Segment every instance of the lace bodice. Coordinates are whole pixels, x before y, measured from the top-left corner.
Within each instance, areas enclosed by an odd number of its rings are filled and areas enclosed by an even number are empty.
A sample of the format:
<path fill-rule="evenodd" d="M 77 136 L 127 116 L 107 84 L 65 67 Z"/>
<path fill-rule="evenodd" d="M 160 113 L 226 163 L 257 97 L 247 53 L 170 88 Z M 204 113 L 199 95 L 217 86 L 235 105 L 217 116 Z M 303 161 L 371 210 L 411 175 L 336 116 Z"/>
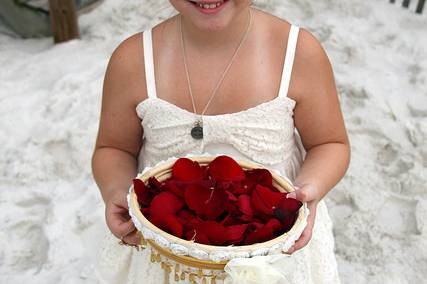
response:
<path fill-rule="evenodd" d="M 195 115 L 168 102 L 157 98 L 149 98 L 140 103 L 137 107 L 137 112 L 142 121 L 144 132 L 144 145 L 140 155 L 140 167 L 151 165 L 160 160 L 183 153 L 202 153 L 210 150 L 216 144 L 229 144 L 245 158 L 267 165 L 273 165 L 283 163 L 291 160 L 291 156 L 297 154 L 293 151 L 295 147 L 293 111 L 296 102 L 287 97 L 278 97 L 272 100 L 243 111 L 237 113 L 209 116 L 205 116 L 203 120 L 204 135 L 203 139 L 195 139 L 191 137 L 190 132 L 195 120 Z M 287 166 L 283 164 L 283 168 Z"/>

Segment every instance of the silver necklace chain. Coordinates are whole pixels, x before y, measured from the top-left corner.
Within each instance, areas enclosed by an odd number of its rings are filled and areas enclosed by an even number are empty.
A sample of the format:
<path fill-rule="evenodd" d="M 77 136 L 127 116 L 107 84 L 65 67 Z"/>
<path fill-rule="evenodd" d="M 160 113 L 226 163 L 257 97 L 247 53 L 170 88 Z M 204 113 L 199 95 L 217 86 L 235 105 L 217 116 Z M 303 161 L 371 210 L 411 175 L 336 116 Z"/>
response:
<path fill-rule="evenodd" d="M 250 6 L 249 8 L 249 19 L 246 30 L 230 61 L 223 73 L 220 79 L 213 90 L 210 98 L 204 109 L 200 115 L 200 119 L 202 119 L 204 113 L 205 113 L 209 106 L 225 76 L 231 66 L 248 34 L 249 30 L 252 20 L 252 14 Z M 186 53 L 183 36 L 182 29 L 182 23 L 181 19 L 182 15 L 180 13 L 179 21 L 180 21 L 179 25 L 180 29 L 182 51 L 184 59 L 184 63 L 189 91 L 193 107 L 194 114 L 197 115 L 194 99 L 192 92 L 190 78 L 187 64 Z M 201 121 L 195 122 L 200 123 Z"/>

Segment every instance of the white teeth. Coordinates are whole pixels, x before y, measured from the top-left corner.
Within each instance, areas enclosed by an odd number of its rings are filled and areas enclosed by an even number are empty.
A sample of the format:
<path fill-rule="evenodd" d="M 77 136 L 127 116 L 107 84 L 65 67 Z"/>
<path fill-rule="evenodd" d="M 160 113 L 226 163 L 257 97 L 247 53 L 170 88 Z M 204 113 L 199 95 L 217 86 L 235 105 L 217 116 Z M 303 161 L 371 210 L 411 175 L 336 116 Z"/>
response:
<path fill-rule="evenodd" d="M 198 6 L 205 9 L 213 9 L 219 6 L 224 2 L 222 1 L 220 1 L 220 2 L 208 4 L 205 4 L 199 3 Z"/>

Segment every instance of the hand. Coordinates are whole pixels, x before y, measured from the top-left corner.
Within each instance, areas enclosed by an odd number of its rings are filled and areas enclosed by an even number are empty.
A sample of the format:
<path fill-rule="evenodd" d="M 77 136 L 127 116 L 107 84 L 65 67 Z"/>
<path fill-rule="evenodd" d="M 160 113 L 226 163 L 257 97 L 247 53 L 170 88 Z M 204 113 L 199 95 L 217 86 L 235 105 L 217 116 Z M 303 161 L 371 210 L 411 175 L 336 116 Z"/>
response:
<path fill-rule="evenodd" d="M 117 190 L 109 196 L 106 202 L 106 208 L 105 212 L 106 222 L 110 230 L 118 239 L 122 239 L 126 243 L 132 245 L 140 245 L 140 237 L 134 225 L 128 212 L 127 195 L 127 191 L 121 190 Z"/>
<path fill-rule="evenodd" d="M 287 198 L 293 198 L 298 200 L 302 202 L 306 202 L 309 210 L 310 211 L 309 216 L 307 220 L 307 225 L 302 233 L 300 237 L 290 249 L 285 253 L 291 254 L 307 245 L 311 238 L 315 219 L 316 213 L 317 205 L 320 199 L 318 196 L 318 192 L 316 188 L 313 184 L 306 184 L 300 187 L 298 186 L 294 186 L 296 190 L 293 192 L 287 194 Z"/>

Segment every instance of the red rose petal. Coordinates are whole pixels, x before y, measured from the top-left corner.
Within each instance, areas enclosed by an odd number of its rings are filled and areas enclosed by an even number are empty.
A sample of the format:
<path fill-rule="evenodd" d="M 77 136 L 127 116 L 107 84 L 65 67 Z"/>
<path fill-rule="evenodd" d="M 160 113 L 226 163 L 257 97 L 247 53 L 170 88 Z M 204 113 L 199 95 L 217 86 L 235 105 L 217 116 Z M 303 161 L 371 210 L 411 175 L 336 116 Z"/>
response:
<path fill-rule="evenodd" d="M 254 168 L 256 169 L 252 169 L 245 171 L 246 179 L 253 182 L 254 183 L 263 185 L 269 187 L 267 186 L 272 186 L 272 175 L 270 171 L 266 169 L 262 168 Z"/>
<path fill-rule="evenodd" d="M 238 201 L 238 199 L 234 194 L 227 190 L 225 191 L 227 195 L 229 201 Z"/>
<path fill-rule="evenodd" d="M 292 227 L 295 222 L 298 215 L 298 212 L 301 206 L 302 206 L 302 202 L 299 201 L 295 199 L 289 198 L 284 198 L 277 206 L 274 210 L 274 214 L 282 223 L 285 230 L 286 231 L 288 231 Z"/>
<path fill-rule="evenodd" d="M 241 215 L 241 213 L 240 211 L 237 203 L 232 201 L 227 201 L 224 206 L 226 212 L 227 211 L 231 216 Z"/>
<path fill-rule="evenodd" d="M 258 191 L 254 190 L 251 195 L 251 203 L 253 208 L 257 211 L 263 214 L 267 214 L 270 215 L 273 213 L 272 208 L 267 205 L 263 200 Z"/>
<path fill-rule="evenodd" d="M 290 211 L 288 212 L 294 213 L 298 212 L 298 211 L 301 207 L 303 205 L 301 201 L 291 198 L 283 198 L 277 206 L 283 210 Z"/>
<path fill-rule="evenodd" d="M 245 223 L 250 222 L 254 221 L 253 220 L 253 216 L 251 215 L 242 215 L 239 217 L 239 221 L 240 220 Z"/>
<path fill-rule="evenodd" d="M 214 219 L 223 213 L 225 209 L 224 206 L 227 201 L 227 195 L 224 190 L 216 189 L 212 189 L 201 186 L 197 184 L 191 184 L 186 188 L 185 193 L 185 201 L 187 205 L 190 209 L 194 210 L 198 216 L 207 218 L 208 219 Z"/>
<path fill-rule="evenodd" d="M 234 188 L 233 182 L 222 180 L 218 180 L 220 181 L 215 181 L 215 188 L 226 190 L 233 192 Z"/>
<path fill-rule="evenodd" d="M 190 222 L 194 217 L 195 219 L 195 215 L 190 211 L 186 209 L 183 209 L 179 211 L 177 215 L 180 218 L 184 221 L 186 222 Z"/>
<path fill-rule="evenodd" d="M 223 245 L 227 240 L 226 230 L 224 226 L 217 222 L 208 220 L 208 221 L 201 222 L 199 226 L 197 226 L 196 231 L 205 235 L 208 237 L 210 244 L 215 245 Z"/>
<path fill-rule="evenodd" d="M 231 157 L 224 155 L 222 155 L 217 157 L 209 163 L 209 172 L 211 176 L 214 180 L 236 181 L 240 181 L 244 179 L 245 175 L 243 170 L 239 164 Z"/>
<path fill-rule="evenodd" d="M 285 217 L 282 221 L 282 224 L 285 232 L 289 231 L 291 229 L 295 222 L 297 218 L 297 214 L 293 214 L 295 215 L 290 215 Z"/>
<path fill-rule="evenodd" d="M 162 184 L 156 177 L 152 176 L 148 178 L 148 184 L 152 190 L 153 191 L 156 193 L 160 192 L 162 189 L 163 184 Z"/>
<path fill-rule="evenodd" d="M 260 229 L 251 233 L 248 234 L 245 239 L 244 242 L 245 245 L 251 245 L 251 244 L 264 242 L 270 240 L 274 238 L 274 235 L 271 228 L 268 228 L 264 226 Z"/>
<path fill-rule="evenodd" d="M 233 193 L 238 195 L 241 194 L 245 194 L 250 195 L 255 187 L 255 183 L 251 182 L 253 181 L 243 180 L 240 184 L 239 186 L 235 186 Z"/>
<path fill-rule="evenodd" d="M 275 232 L 281 229 L 282 227 L 282 226 L 279 220 L 275 218 L 273 218 L 269 220 L 265 225 L 265 227 L 271 228 L 273 231 L 274 232 Z"/>
<path fill-rule="evenodd" d="M 178 237 L 182 237 L 183 235 L 183 226 L 176 217 L 172 214 L 167 214 L 165 215 L 155 216 L 151 218 L 151 222 L 158 227 L 163 230 Z"/>
<path fill-rule="evenodd" d="M 260 222 L 259 222 L 254 221 L 249 224 L 250 225 L 250 229 L 253 231 L 254 231 L 258 230 L 264 226 L 264 224 Z"/>
<path fill-rule="evenodd" d="M 216 182 L 210 179 L 206 179 L 204 180 L 198 181 L 195 183 L 202 185 L 200 186 L 209 187 L 214 187 L 216 184 Z M 188 183 L 187 184 L 188 186 Z"/>
<path fill-rule="evenodd" d="M 184 202 L 177 197 L 177 196 L 170 192 L 166 191 L 162 191 L 162 192 L 155 196 L 152 201 L 151 203 L 150 210 L 150 215 L 155 218 L 171 214 L 173 214 L 173 215 L 182 208 L 185 206 Z"/>
<path fill-rule="evenodd" d="M 189 182 L 176 179 L 172 176 L 168 178 L 164 181 L 166 182 L 164 183 L 171 182 L 176 186 L 183 190 L 184 190 L 186 186 L 187 186 Z"/>
<path fill-rule="evenodd" d="M 256 185 L 255 189 L 252 193 L 251 198 L 251 202 L 253 207 L 264 214 L 272 215 L 273 213 L 273 208 L 277 206 L 283 198 L 286 198 L 284 193 L 277 192 L 273 192 L 271 189 L 260 185 Z"/>
<path fill-rule="evenodd" d="M 208 178 L 209 174 L 208 167 L 207 165 L 202 165 L 201 168 L 203 172 L 203 178 Z"/>
<path fill-rule="evenodd" d="M 188 231 L 187 231 L 185 236 L 187 240 L 193 240 L 193 241 L 198 243 L 210 245 L 211 244 L 207 235 L 200 231 L 195 230 L 197 229 L 193 229 Z"/>
<path fill-rule="evenodd" d="M 150 208 L 141 208 L 141 212 L 148 220 L 150 217 Z"/>
<path fill-rule="evenodd" d="M 227 225 L 223 225 L 228 222 L 231 216 L 228 212 L 223 219 L 224 220 L 220 221 L 220 225 L 221 223 L 224 227 L 225 226 Z"/>
<path fill-rule="evenodd" d="M 272 239 L 276 237 L 274 233 L 281 228 L 281 225 L 279 220 L 273 218 L 268 221 L 269 222 L 259 229 L 251 233 L 247 234 L 247 235 L 244 241 L 245 245 L 249 245 L 251 244 L 264 242 Z"/>
<path fill-rule="evenodd" d="M 237 224 L 239 225 L 234 225 L 226 227 L 226 232 L 227 244 L 235 244 L 239 243 L 243 240 L 246 229 L 248 228 L 249 224 Z"/>
<path fill-rule="evenodd" d="M 142 204 L 142 206 L 149 206 L 153 198 L 153 194 L 147 189 L 143 181 L 139 179 L 133 179 L 133 185 L 135 193 L 137 196 L 138 203 Z"/>
<path fill-rule="evenodd" d="M 137 178 L 133 179 L 133 182 L 134 190 L 137 195 L 137 196 L 145 190 L 145 185 L 143 181 L 140 179 Z"/>
<path fill-rule="evenodd" d="M 223 225 L 227 227 L 227 226 L 238 225 L 244 223 L 246 223 L 246 221 L 242 221 L 241 218 L 243 217 L 239 216 L 234 216 L 230 215 L 225 222 L 222 222 Z"/>
<path fill-rule="evenodd" d="M 201 168 L 198 162 L 187 158 L 180 158 L 175 161 L 175 162 L 172 168 L 172 177 L 183 181 L 197 181 L 202 179 L 205 175 L 205 169 Z"/>
<path fill-rule="evenodd" d="M 164 186 L 165 190 L 172 192 L 172 193 L 181 198 L 184 199 L 184 189 L 178 186 L 178 183 L 174 180 L 169 179 L 165 181 L 165 185 Z"/>
<path fill-rule="evenodd" d="M 251 202 L 251 199 L 249 195 L 243 194 L 238 197 L 238 205 L 241 212 L 245 215 L 253 216 L 253 213 Z"/>
<path fill-rule="evenodd" d="M 177 214 L 177 217 L 178 219 L 185 228 L 185 229 L 190 230 L 188 229 L 193 229 L 203 220 L 193 214 L 194 213 L 189 210 L 185 209 L 181 209 Z"/>

